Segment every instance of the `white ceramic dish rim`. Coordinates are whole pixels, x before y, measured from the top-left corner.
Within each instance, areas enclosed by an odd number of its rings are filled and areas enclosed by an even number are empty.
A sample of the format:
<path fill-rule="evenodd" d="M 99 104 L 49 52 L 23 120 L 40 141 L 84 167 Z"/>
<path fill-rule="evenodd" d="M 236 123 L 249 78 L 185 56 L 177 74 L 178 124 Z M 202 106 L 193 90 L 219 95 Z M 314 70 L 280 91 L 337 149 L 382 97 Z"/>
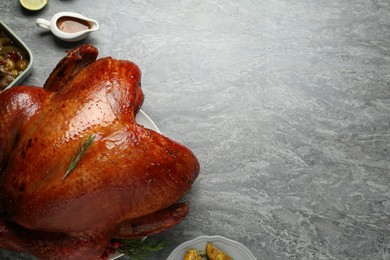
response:
<path fill-rule="evenodd" d="M 176 247 L 171 253 L 166 260 L 182 260 L 185 253 L 188 249 L 195 248 L 199 250 L 204 250 L 207 242 L 217 243 L 221 244 L 226 245 L 226 248 L 220 248 L 235 259 L 233 253 L 234 252 L 239 252 L 241 257 L 245 257 L 237 260 L 257 260 L 250 250 L 242 244 L 236 241 L 217 235 L 212 236 L 200 236 L 193 239 L 185 242 Z"/>

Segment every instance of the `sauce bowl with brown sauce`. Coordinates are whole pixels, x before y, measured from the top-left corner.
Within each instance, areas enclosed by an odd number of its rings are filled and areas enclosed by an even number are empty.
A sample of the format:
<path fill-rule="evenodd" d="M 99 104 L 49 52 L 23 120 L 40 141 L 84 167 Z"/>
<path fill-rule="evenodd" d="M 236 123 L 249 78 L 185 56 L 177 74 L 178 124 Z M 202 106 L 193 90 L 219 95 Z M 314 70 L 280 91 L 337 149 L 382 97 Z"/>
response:
<path fill-rule="evenodd" d="M 50 31 L 58 38 L 64 41 L 72 42 L 81 40 L 88 36 L 91 32 L 99 30 L 99 25 L 97 21 L 86 17 L 80 14 L 72 12 L 59 12 L 51 17 L 50 21 L 39 17 L 36 21 L 37 25 L 42 28 Z"/>

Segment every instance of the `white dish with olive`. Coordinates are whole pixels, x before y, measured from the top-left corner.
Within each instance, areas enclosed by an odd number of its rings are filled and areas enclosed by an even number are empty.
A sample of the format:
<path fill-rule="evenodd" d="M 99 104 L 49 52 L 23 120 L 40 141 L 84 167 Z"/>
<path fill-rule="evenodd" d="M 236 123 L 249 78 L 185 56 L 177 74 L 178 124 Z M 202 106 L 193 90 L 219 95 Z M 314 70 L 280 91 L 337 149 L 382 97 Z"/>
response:
<path fill-rule="evenodd" d="M 29 75 L 33 60 L 32 54 L 28 47 L 24 43 L 4 22 L 0 21 L 0 92 L 13 86 L 19 84 Z"/>

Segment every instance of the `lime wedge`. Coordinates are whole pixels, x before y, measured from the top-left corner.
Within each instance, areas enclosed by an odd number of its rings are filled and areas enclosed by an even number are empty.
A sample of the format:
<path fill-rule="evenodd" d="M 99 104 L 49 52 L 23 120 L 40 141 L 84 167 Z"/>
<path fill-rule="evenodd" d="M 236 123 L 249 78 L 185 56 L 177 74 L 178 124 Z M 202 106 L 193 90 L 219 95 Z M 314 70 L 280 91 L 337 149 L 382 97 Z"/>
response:
<path fill-rule="evenodd" d="M 47 4 L 48 0 L 20 0 L 20 4 L 25 8 L 32 11 L 36 11 L 42 9 Z"/>

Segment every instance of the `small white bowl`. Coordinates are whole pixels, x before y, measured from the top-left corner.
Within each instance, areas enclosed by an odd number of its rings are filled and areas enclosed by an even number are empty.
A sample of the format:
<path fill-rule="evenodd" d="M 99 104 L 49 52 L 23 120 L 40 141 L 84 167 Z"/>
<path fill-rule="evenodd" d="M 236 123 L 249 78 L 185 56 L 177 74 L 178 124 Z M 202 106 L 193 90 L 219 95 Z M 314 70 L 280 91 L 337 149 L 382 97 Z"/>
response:
<path fill-rule="evenodd" d="M 194 248 L 198 250 L 206 250 L 206 242 L 211 242 L 215 246 L 230 256 L 235 260 L 257 260 L 247 247 L 236 241 L 220 236 L 200 236 L 194 239 L 183 243 L 174 249 L 168 257 L 167 260 L 183 260 L 185 253 L 190 249 Z"/>

